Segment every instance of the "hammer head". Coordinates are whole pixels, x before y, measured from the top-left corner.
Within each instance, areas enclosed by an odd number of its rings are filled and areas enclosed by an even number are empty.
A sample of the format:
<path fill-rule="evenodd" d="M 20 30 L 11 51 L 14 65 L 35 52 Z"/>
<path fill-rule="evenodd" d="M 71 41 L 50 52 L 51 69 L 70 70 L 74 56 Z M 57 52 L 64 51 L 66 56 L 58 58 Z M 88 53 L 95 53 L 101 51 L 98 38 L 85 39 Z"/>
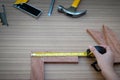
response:
<path fill-rule="evenodd" d="M 72 7 L 71 7 L 67 9 L 60 5 L 58 7 L 58 11 L 62 13 L 66 13 L 65 14 L 74 18 L 80 17 L 81 16 L 85 14 L 86 14 L 87 10 L 84 10 L 76 11 L 76 8 Z"/>

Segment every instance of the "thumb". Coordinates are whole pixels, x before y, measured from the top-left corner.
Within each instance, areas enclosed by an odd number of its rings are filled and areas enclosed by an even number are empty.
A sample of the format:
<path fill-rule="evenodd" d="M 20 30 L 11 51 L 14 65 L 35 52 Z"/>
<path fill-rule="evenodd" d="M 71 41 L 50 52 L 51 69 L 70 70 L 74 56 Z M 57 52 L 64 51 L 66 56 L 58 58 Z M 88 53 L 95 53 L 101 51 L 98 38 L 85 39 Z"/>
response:
<path fill-rule="evenodd" d="M 89 46 L 90 51 L 94 54 L 96 58 L 101 56 L 101 55 L 97 50 L 95 47 L 91 46 Z"/>

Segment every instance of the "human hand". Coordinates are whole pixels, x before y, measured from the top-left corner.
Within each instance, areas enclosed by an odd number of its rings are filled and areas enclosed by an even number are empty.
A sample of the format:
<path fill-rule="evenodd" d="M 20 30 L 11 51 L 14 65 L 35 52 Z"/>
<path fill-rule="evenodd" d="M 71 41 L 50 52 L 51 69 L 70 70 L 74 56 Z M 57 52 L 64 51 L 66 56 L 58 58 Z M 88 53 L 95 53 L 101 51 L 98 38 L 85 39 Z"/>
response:
<path fill-rule="evenodd" d="M 102 71 L 102 73 L 106 80 L 120 80 L 120 79 L 116 73 L 113 67 L 114 61 L 114 56 L 109 46 L 101 46 L 104 47 L 106 49 L 106 53 L 102 54 L 97 51 L 95 47 L 91 46 L 89 46 L 89 47 L 91 51 L 95 56 L 97 60 L 97 62 L 99 66 Z"/>
<path fill-rule="evenodd" d="M 110 46 L 101 46 L 104 47 L 106 49 L 106 53 L 102 54 L 97 51 L 95 47 L 89 46 L 91 47 L 89 47 L 91 51 L 95 56 L 97 60 L 98 64 L 102 71 L 102 69 L 110 68 L 113 68 L 114 58 L 114 56 L 110 48 L 108 47 Z"/>

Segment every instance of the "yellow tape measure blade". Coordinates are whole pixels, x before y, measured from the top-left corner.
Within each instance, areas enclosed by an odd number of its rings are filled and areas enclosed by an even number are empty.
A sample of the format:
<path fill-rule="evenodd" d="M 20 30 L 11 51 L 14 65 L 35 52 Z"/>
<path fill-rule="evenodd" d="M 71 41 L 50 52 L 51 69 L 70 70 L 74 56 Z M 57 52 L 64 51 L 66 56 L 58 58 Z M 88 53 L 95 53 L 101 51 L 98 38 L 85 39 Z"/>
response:
<path fill-rule="evenodd" d="M 34 52 L 30 55 L 33 56 L 39 57 L 46 56 L 87 56 L 87 52 L 72 52 L 68 53 L 62 52 Z"/>

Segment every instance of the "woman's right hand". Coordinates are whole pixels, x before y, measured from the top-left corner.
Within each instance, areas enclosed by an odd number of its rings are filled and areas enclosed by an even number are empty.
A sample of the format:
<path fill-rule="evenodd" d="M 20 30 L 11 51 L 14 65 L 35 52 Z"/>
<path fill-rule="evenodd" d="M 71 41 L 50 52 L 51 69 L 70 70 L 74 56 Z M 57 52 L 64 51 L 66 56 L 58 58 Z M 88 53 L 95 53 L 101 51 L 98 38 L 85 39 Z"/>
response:
<path fill-rule="evenodd" d="M 95 56 L 97 60 L 99 66 L 102 71 L 102 73 L 106 80 L 120 80 L 120 79 L 117 74 L 116 74 L 113 66 L 114 62 L 114 56 L 109 46 L 103 45 L 105 46 L 101 46 L 104 47 L 106 49 L 106 53 L 102 54 L 98 52 L 94 46 L 89 46 L 89 47 L 91 51 Z"/>

